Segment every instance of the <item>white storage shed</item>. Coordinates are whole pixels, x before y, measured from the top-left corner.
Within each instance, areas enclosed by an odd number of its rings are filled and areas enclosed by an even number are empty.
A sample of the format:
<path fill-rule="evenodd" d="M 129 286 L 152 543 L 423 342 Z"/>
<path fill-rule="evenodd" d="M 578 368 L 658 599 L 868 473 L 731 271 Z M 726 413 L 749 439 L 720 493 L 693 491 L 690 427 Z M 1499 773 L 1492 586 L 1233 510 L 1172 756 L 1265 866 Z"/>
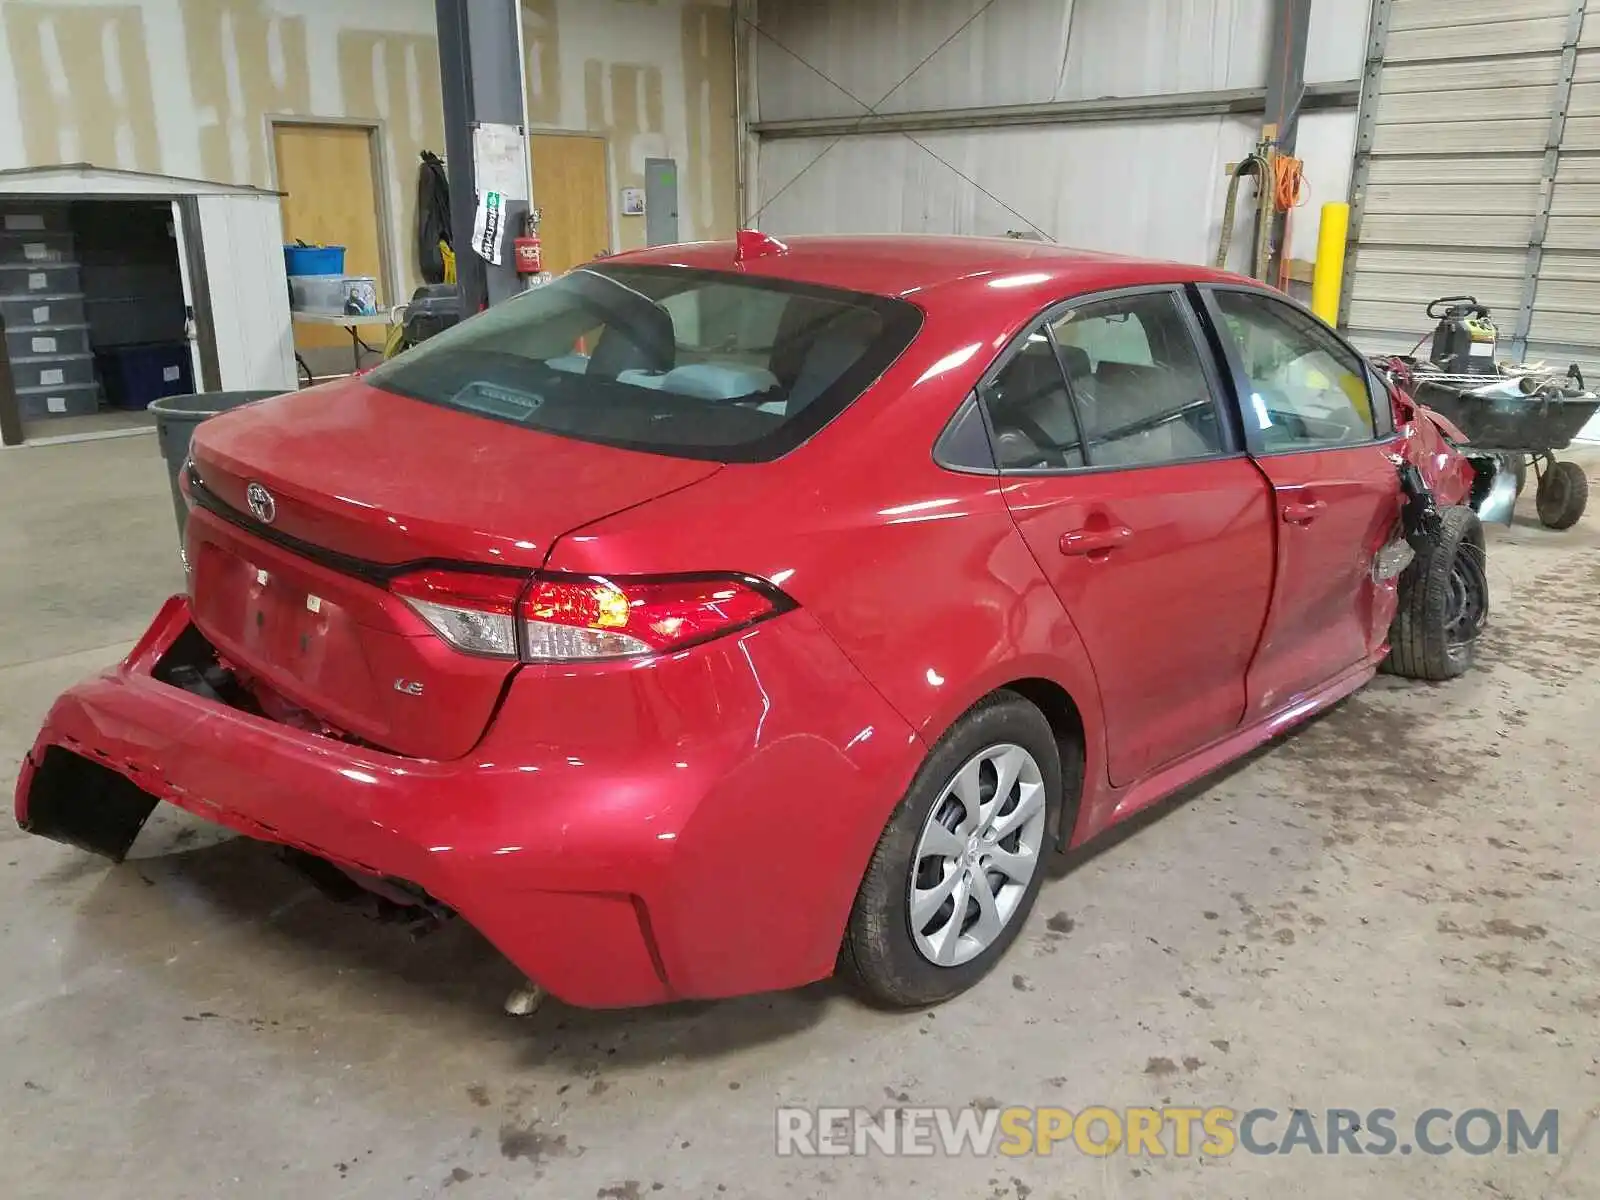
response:
<path fill-rule="evenodd" d="M 291 390 L 298 385 L 282 241 L 280 194 L 258 188 L 105 168 L 79 163 L 0 171 L 0 204 L 10 224 L 26 225 L 28 204 L 38 202 L 42 211 L 51 205 L 127 201 L 170 205 L 172 232 L 181 279 L 195 391 Z"/>

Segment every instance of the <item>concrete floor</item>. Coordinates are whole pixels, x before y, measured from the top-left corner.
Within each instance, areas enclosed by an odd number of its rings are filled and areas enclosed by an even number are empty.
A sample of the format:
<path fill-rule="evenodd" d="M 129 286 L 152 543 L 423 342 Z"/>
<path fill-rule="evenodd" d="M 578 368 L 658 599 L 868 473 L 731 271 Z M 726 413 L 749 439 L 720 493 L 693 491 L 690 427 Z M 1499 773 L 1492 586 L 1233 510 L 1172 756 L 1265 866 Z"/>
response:
<path fill-rule="evenodd" d="M 0 1196 L 29 1197 L 619 1198 L 934 1196 L 972 1200 L 1307 1197 L 1577 1198 L 1599 1195 L 1600 825 L 1593 817 L 1600 737 L 1600 515 L 1562 535 L 1527 518 L 1490 534 L 1496 608 L 1479 669 L 1450 686 L 1377 684 L 1046 885 L 1030 926 L 994 978 L 938 1012 L 906 1016 L 869 1011 L 827 984 L 795 994 L 631 1013 L 578 1013 L 553 1004 L 523 1022 L 498 1011 L 513 974 L 470 930 L 454 927 L 420 942 L 323 902 L 261 848 L 162 810 L 124 867 L 0 828 Z M 1088 1107 L 1170 1103 L 1308 1109 L 1560 1108 L 1560 1154 L 1364 1158 L 1090 1159 L 1068 1149 L 1045 1159 L 777 1159 L 773 1105 L 966 1104 L 973 1101 Z M 120 655 L 179 578 L 166 486 L 153 439 L 137 438 L 0 453 L 0 784 L 6 785 L 55 693 Z"/>

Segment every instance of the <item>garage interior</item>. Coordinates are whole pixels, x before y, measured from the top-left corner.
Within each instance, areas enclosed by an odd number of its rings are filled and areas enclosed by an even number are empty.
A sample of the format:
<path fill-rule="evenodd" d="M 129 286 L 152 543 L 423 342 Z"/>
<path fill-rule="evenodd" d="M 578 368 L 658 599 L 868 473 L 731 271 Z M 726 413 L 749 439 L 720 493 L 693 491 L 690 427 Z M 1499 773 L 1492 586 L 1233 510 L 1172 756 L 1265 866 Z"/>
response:
<path fill-rule="evenodd" d="M 549 1001 L 524 1018 L 502 1010 L 523 979 L 462 921 L 420 938 L 328 901 L 264 847 L 163 804 L 123 865 L 0 827 L 0 1112 L 8 1132 L 0 1185 L 4 1197 L 721 1197 L 950 1196 L 973 1200 L 1401 1196 L 1576 1200 L 1600 1194 L 1600 827 L 1590 817 L 1600 746 L 1600 514 L 1549 529 L 1532 474 L 1509 525 L 1486 524 L 1493 609 L 1474 669 L 1435 687 L 1379 679 L 1303 727 L 1052 866 L 1032 918 L 996 973 L 942 1008 L 878 1012 L 830 981 L 792 992 L 644 1010 L 588 1011 Z M 1600 379 L 1600 0 L 390 0 L 29 0 L 0 10 L 0 341 L 0 780 L 8 797 L 52 701 L 68 686 L 119 661 L 186 577 L 150 401 L 181 395 L 285 391 L 373 367 L 435 267 L 437 232 L 454 232 L 454 282 L 467 312 L 597 258 L 643 247 L 735 236 L 912 233 L 1009 237 L 1167 260 L 1253 271 L 1257 182 L 1229 183 L 1266 136 L 1296 167 L 1288 205 L 1268 210 L 1269 282 L 1325 314 L 1367 355 L 1426 353 L 1435 298 L 1471 296 L 1492 312 L 1502 359 Z M 1560 1110 L 1557 1152 L 1378 1159 L 1277 1155 L 778 1158 L 775 1107 L 1229 1106 L 1234 1109 Z M 471 253 L 473 172 L 490 170 L 473 129 L 514 130 L 508 219 L 537 208 L 542 276 Z M 342 275 L 372 282 L 373 313 L 296 308 L 283 249 L 342 246 Z M 1593 477 L 1600 468 L 1599 418 L 1553 452 Z M 423 153 L 443 159 L 451 213 L 430 226 Z M 1323 221 L 1349 219 L 1346 240 L 1323 245 Z"/>

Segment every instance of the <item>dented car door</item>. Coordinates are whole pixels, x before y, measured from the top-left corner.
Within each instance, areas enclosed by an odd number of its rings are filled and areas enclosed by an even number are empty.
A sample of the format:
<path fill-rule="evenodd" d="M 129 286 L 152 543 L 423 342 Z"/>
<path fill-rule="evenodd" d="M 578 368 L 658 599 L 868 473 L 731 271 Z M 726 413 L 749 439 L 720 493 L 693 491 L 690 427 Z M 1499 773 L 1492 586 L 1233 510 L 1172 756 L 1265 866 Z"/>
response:
<path fill-rule="evenodd" d="M 1277 569 L 1271 610 L 1248 675 L 1246 720 L 1280 709 L 1351 670 L 1365 669 L 1383 648 L 1392 611 L 1392 588 L 1375 581 L 1372 561 L 1394 535 L 1400 511 L 1392 411 L 1385 396 L 1375 401 L 1364 361 L 1310 313 L 1260 289 L 1208 287 L 1203 298 L 1235 382 L 1246 445 L 1272 487 Z"/>

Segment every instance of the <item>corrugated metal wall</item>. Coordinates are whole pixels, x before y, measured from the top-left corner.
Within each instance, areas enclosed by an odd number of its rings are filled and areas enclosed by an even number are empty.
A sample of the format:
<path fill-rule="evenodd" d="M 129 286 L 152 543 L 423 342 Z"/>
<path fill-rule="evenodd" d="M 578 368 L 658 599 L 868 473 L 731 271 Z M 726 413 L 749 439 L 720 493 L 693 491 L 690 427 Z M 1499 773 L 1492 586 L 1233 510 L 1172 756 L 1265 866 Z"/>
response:
<path fill-rule="evenodd" d="M 921 146 L 898 134 L 855 135 L 828 149 L 833 139 L 787 138 L 761 147 L 762 187 L 782 186 L 805 170 L 761 215 L 760 226 L 774 233 L 879 232 L 883 231 L 999 235 L 1036 225 L 1062 244 L 1195 262 L 1207 261 L 1216 251 L 1225 197 L 1225 166 L 1247 153 L 1258 133 L 1260 119 L 1211 117 L 916 134 Z M 1344 199 L 1354 139 L 1354 114 L 1321 112 L 1302 118 L 1299 149 L 1309 165 L 1313 197 L 1302 213 L 1314 214 L 1323 201 Z M 1304 216 L 1296 253 L 1311 257 L 1315 234 L 1314 217 Z M 1247 189 L 1236 233 L 1237 267 L 1245 264 Z"/>
<path fill-rule="evenodd" d="M 850 93 L 876 108 L 881 97 L 975 13 L 983 14 L 882 104 L 879 111 L 896 112 L 1261 86 L 1266 82 L 1270 0 L 997 0 L 986 8 L 984 0 L 766 0 L 756 6 L 759 110 L 762 121 L 859 114 Z M 1307 52 L 1306 80 L 1315 83 L 1358 78 L 1365 53 L 1368 5 L 1358 0 L 1314 0 Z"/>
<path fill-rule="evenodd" d="M 1123 0 L 999 0 L 985 10 L 982 0 L 766 0 L 755 14 L 764 33 L 753 38 L 758 120 L 859 116 L 864 105 L 895 113 L 1263 87 L 1266 83 L 1270 0 L 1194 0 L 1127 3 Z M 762 140 L 750 207 L 772 233 L 902 231 L 998 234 L 1035 225 L 1065 244 L 1202 261 L 1214 254 L 1221 223 L 1225 164 L 1245 154 L 1259 132 L 1259 116 L 1233 115 L 971 129 L 914 135 L 921 146 L 897 133 Z M 1299 143 L 1313 197 L 1301 216 L 1296 253 L 1310 258 L 1318 205 L 1347 196 L 1355 135 L 1355 111 L 1310 112 L 1302 120 Z M 1319 83 L 1358 79 L 1365 55 L 1368 5 L 1354 0 L 1315 0 L 1308 46 L 1307 81 Z M 900 87 L 894 86 L 979 10 L 982 14 Z"/>
<path fill-rule="evenodd" d="M 1391 0 L 1358 229 L 1347 321 L 1353 337 L 1367 350 L 1409 350 L 1432 325 L 1422 312 L 1427 300 L 1448 294 L 1471 293 L 1492 308 L 1508 342 L 1520 324 L 1527 328 L 1527 355 L 1600 364 L 1600 0 L 1549 0 Z M 1547 216 L 1541 254 L 1531 249 Z M 1547 153 L 1552 132 L 1559 132 L 1559 153 Z M 1558 117 L 1568 79 L 1564 121 Z"/>

